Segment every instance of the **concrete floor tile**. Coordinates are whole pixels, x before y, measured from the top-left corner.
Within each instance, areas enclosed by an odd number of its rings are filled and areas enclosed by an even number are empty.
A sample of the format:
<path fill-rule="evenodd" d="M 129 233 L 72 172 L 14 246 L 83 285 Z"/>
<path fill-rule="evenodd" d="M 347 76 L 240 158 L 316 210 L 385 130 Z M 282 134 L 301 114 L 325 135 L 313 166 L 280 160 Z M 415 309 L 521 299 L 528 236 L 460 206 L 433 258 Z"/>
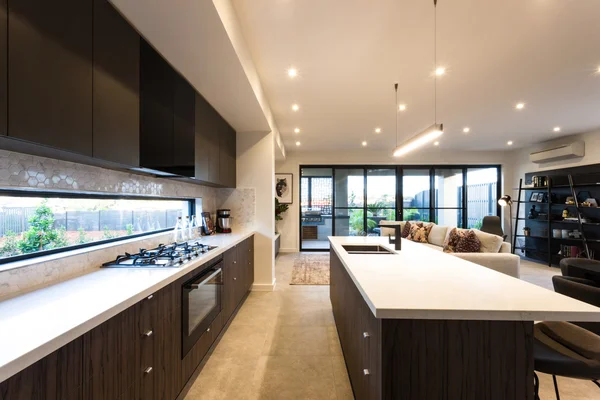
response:
<path fill-rule="evenodd" d="M 330 352 L 328 334 L 326 327 L 309 327 L 287 326 L 278 326 L 273 331 L 268 334 L 263 351 L 263 355 L 280 356 L 288 356 L 292 355 L 303 356 L 329 356 Z"/>
<path fill-rule="evenodd" d="M 246 356 L 257 356 L 261 355 L 269 332 L 269 327 L 265 326 L 239 325 L 233 325 L 233 322 L 214 351 L 213 356 L 225 357 Z"/>
<path fill-rule="evenodd" d="M 335 382 L 331 357 L 325 356 L 265 356 L 260 359 L 255 379 L 255 389 L 259 399 L 277 399 L 320 400 L 337 399 Z"/>

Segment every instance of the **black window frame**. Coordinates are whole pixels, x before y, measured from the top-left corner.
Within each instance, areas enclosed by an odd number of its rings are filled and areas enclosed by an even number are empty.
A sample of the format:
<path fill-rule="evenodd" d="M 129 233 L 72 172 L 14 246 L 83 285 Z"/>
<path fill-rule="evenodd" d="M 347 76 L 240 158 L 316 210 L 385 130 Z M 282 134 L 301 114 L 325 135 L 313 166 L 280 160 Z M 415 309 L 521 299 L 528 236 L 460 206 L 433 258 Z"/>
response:
<path fill-rule="evenodd" d="M 331 168 L 333 177 L 332 194 L 332 235 L 335 235 L 336 209 L 344 207 L 335 207 L 335 183 L 336 169 L 363 169 L 364 182 L 364 203 L 362 207 L 364 211 L 364 231 L 367 232 L 367 174 L 369 169 L 396 169 L 396 175 L 396 221 L 402 221 L 404 209 L 403 204 L 403 182 L 404 170 L 429 170 L 430 185 L 429 212 L 429 222 L 435 222 L 435 210 L 452 209 L 461 210 L 461 221 L 463 229 L 468 226 L 468 205 L 467 178 L 469 170 L 495 168 L 497 172 L 496 181 L 496 200 L 502 196 L 502 164 L 496 164 L 375 164 L 299 164 L 298 176 L 302 178 L 302 169 L 307 168 Z M 435 207 L 435 169 L 452 170 L 450 169 L 462 170 L 462 207 Z M 298 241 L 300 251 L 330 251 L 326 249 L 302 248 L 302 209 L 298 207 L 299 234 Z M 496 201 L 496 215 L 501 216 L 501 207 Z M 361 207 L 345 207 L 350 209 L 361 209 Z"/>
<path fill-rule="evenodd" d="M 110 194 L 103 193 L 87 192 L 53 191 L 45 191 L 25 189 L 4 189 L 0 188 L 0 196 L 5 197 L 26 197 L 49 198 L 88 199 L 123 200 L 141 200 L 184 201 L 188 203 L 188 212 L 190 216 L 196 214 L 196 198 L 163 197 L 165 196 L 144 195 Z M 52 249 L 44 250 L 32 253 L 0 258 L 0 265 L 66 252 L 122 241 L 167 232 L 173 230 L 173 227 L 114 238 L 99 240 L 82 244 L 78 244 Z"/>

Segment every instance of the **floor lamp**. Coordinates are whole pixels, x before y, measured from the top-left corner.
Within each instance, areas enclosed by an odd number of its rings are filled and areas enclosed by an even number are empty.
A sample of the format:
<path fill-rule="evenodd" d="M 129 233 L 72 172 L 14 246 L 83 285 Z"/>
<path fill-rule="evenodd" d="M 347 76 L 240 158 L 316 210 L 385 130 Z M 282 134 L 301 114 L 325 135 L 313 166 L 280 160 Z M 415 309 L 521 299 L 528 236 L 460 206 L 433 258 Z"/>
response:
<path fill-rule="evenodd" d="M 510 241 L 511 245 L 513 245 L 513 241 L 512 220 L 512 206 L 513 202 L 511 196 L 509 195 L 504 195 L 498 200 L 498 204 L 502 207 L 504 207 L 508 206 L 509 208 L 509 223 Z"/>

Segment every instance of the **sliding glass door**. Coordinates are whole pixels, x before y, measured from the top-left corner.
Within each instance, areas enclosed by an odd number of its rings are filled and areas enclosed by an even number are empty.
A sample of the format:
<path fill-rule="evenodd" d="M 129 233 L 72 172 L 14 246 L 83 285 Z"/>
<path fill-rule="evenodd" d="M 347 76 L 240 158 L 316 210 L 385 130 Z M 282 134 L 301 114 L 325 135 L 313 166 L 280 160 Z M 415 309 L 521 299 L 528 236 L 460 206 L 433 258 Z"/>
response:
<path fill-rule="evenodd" d="M 301 173 L 300 190 L 301 196 L 300 219 L 300 245 L 301 250 L 329 250 L 329 244 L 327 237 L 333 235 L 332 217 L 333 203 L 333 172 L 332 168 L 302 168 Z"/>
<path fill-rule="evenodd" d="M 498 215 L 500 166 L 301 166 L 300 250 L 329 250 L 328 236 L 375 236 L 380 234 L 379 224 L 384 220 L 412 220 L 434 222 L 441 225 L 475 228 L 479 228 L 485 215 Z"/>

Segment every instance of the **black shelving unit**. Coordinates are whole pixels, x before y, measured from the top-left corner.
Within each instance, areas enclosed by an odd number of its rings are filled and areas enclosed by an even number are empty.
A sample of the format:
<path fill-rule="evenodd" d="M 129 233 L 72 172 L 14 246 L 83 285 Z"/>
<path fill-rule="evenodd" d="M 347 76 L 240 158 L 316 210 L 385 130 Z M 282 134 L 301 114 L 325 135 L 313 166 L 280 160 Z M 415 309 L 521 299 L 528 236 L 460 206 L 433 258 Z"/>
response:
<path fill-rule="evenodd" d="M 600 209 L 596 207 L 582 207 L 579 202 L 577 188 L 595 188 L 600 191 L 600 183 L 596 182 L 590 183 L 575 183 L 574 178 L 570 173 L 565 176 L 545 176 L 547 186 L 537 187 L 523 186 L 523 178 L 519 183 L 519 187 L 514 189 L 518 192 L 515 217 L 511 216 L 514 222 L 514 228 L 512 248 L 513 255 L 518 250 L 525 251 L 525 256 L 537 259 L 544 259 L 550 267 L 564 257 L 562 253 L 558 255 L 557 247 L 563 250 L 562 244 L 577 243 L 581 250 L 580 257 L 592 258 L 590 250 L 590 244 L 600 243 L 600 239 L 589 239 L 585 227 L 592 229 L 600 227 L 600 222 L 584 222 L 583 210 Z M 581 238 L 553 238 L 553 227 L 558 225 L 577 225 Z M 522 205 L 528 205 L 533 204 L 547 207 L 540 210 L 548 214 L 546 219 L 532 219 L 520 216 Z M 561 220 L 551 211 L 557 207 L 574 209 L 578 219 L 570 221 Z M 529 235 L 519 234 L 519 221 L 525 221 L 524 226 L 538 231 L 540 223 L 545 225 L 546 235 Z M 554 201 L 554 196 L 558 197 L 559 193 L 564 196 L 564 189 L 568 189 L 567 195 L 573 197 L 575 204 L 566 204 Z M 547 202 L 529 201 L 527 196 L 532 192 L 542 192 L 546 194 Z M 568 184 L 553 185 L 554 178 L 563 178 Z M 517 245 L 517 238 L 524 238 L 524 245 Z M 527 243 L 529 238 L 536 241 L 536 246 Z"/>

